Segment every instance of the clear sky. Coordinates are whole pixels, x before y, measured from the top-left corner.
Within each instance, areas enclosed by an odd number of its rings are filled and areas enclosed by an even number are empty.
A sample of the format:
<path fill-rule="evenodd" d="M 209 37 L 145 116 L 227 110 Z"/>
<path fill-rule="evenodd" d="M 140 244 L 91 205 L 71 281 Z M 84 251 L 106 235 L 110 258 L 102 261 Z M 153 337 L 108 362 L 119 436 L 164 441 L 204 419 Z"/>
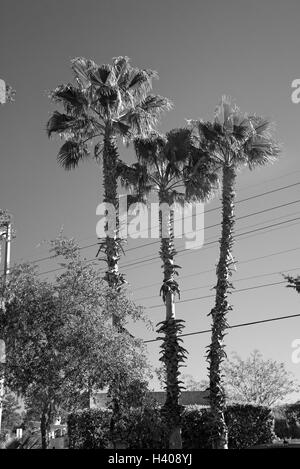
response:
<path fill-rule="evenodd" d="M 17 90 L 16 103 L 0 108 L 0 206 L 13 212 L 17 234 L 13 247 L 13 260 L 39 259 L 47 254 L 45 245 L 37 246 L 42 241 L 56 236 L 62 225 L 66 235 L 76 237 L 82 247 L 95 241 L 96 207 L 101 197 L 101 173 L 93 162 L 85 163 L 76 171 L 67 174 L 57 165 L 56 158 L 59 142 L 47 138 L 45 130 L 47 119 L 54 109 L 47 96 L 50 89 L 71 80 L 70 59 L 77 56 L 92 58 L 99 64 L 109 62 L 113 56 L 128 55 L 135 66 L 157 69 L 161 79 L 155 83 L 155 91 L 174 100 L 174 110 L 165 115 L 160 128 L 164 131 L 184 125 L 186 118 L 212 118 L 214 109 L 222 94 L 232 95 L 242 110 L 267 116 L 276 122 L 276 134 L 284 149 L 282 157 L 275 165 L 250 173 L 246 168 L 238 174 L 237 200 L 300 182 L 299 139 L 300 106 L 291 102 L 291 82 L 300 76 L 299 0 L 252 0 L 201 1 L 155 0 L 147 2 L 143 0 L 58 0 L 1 0 L 0 26 L 1 76 Z M 270 229 L 238 237 L 235 246 L 235 254 L 240 263 L 233 277 L 237 290 L 281 281 L 280 272 L 300 272 L 299 219 Z M 245 357 L 256 347 L 266 356 L 281 361 L 300 379 L 300 364 L 292 364 L 292 340 L 300 337 L 300 318 L 230 330 L 226 340 L 228 352 L 236 351 Z M 281 284 L 235 293 L 232 297 L 233 310 L 229 318 L 230 324 L 234 324 L 299 313 L 300 297 Z M 211 295 L 211 287 L 215 281 L 214 269 L 218 256 L 218 246 L 216 242 L 196 252 L 178 255 L 178 262 L 182 267 L 182 300 Z M 146 306 L 159 305 L 160 260 L 130 267 L 125 267 L 139 258 L 157 256 L 158 243 L 150 246 L 129 251 L 122 263 L 135 298 Z M 285 189 L 238 204 L 237 217 L 299 200 L 299 184 Z M 213 305 L 213 297 L 178 304 L 177 316 L 186 320 L 186 332 L 208 329 L 211 323 L 207 315 Z M 237 221 L 236 234 L 299 217 L 299 204 L 295 203 L 281 208 Z M 186 371 L 200 379 L 206 375 L 205 348 L 209 343 L 209 334 L 186 337 L 184 344 L 189 352 Z M 218 197 L 206 206 L 205 227 L 216 224 L 220 219 L 220 210 L 208 211 L 220 205 Z M 164 307 L 147 310 L 155 324 L 164 318 Z M 155 335 L 141 325 L 132 327 L 135 334 L 149 340 Z M 219 239 L 219 227 L 205 229 L 206 242 Z M 156 365 L 158 356 L 158 343 L 148 345 L 151 362 Z M 40 263 L 41 272 L 56 267 L 54 261 Z M 128 240 L 128 248 L 144 245 L 148 240 L 136 241 Z M 88 259 L 96 254 L 96 246 L 82 251 Z M 132 158 L 130 152 L 119 149 L 124 158 Z M 179 241 L 178 249 L 184 247 Z"/>

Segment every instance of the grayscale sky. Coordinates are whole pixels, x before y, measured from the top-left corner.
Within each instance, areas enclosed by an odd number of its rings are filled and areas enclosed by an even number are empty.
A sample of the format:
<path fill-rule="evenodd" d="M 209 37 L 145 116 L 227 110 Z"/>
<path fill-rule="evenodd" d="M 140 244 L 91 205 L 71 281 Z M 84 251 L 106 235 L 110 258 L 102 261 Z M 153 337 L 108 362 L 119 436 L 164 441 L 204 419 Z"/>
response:
<path fill-rule="evenodd" d="M 270 117 L 276 124 L 276 134 L 284 149 L 282 157 L 274 166 L 249 172 L 246 168 L 238 174 L 237 200 L 300 182 L 299 137 L 300 106 L 291 102 L 291 82 L 300 76 L 299 0 L 259 0 L 213 0 L 209 1 L 146 0 L 58 0 L 1 0 L 0 23 L 1 76 L 17 90 L 16 103 L 0 108 L 0 156 L 0 206 L 13 212 L 17 234 L 13 247 L 13 260 L 35 260 L 47 255 L 46 245 L 39 242 L 55 237 L 63 224 L 65 235 L 77 237 L 81 246 L 92 244 L 96 239 L 96 207 L 101 197 L 101 170 L 92 162 L 84 163 L 77 171 L 66 173 L 57 165 L 56 156 L 60 141 L 48 139 L 45 131 L 47 119 L 54 108 L 48 98 L 48 91 L 61 83 L 71 81 L 70 59 L 77 56 L 92 58 L 98 63 L 107 63 L 115 56 L 128 55 L 135 66 L 157 69 L 161 79 L 155 83 L 155 92 L 173 99 L 175 106 L 162 120 L 161 131 L 184 125 L 187 118 L 212 118 L 214 109 L 222 94 L 231 95 L 243 111 L 252 112 Z M 295 203 L 278 209 L 237 221 L 236 234 L 289 220 L 294 221 L 236 238 L 235 254 L 240 263 L 234 276 L 236 289 L 242 289 L 282 281 L 281 272 L 300 273 L 299 204 Z M 245 358 L 256 347 L 266 356 L 281 361 L 300 379 L 300 364 L 292 364 L 292 340 L 300 337 L 300 318 L 230 330 L 226 340 L 228 353 L 236 351 Z M 300 297 L 282 284 L 233 293 L 232 298 L 233 310 L 229 318 L 230 325 L 298 313 Z M 214 268 L 218 255 L 218 246 L 216 242 L 199 250 L 178 255 L 182 278 L 182 300 L 212 295 L 211 287 L 215 281 Z M 142 258 L 157 256 L 158 243 L 128 252 L 122 263 L 135 298 L 147 307 L 159 304 L 160 260 L 146 262 L 130 267 L 126 265 Z M 213 304 L 213 297 L 177 304 L 177 316 L 186 320 L 186 333 L 210 328 L 208 315 Z M 237 217 L 300 199 L 299 184 L 237 205 Z M 209 333 L 185 338 L 184 343 L 189 352 L 186 371 L 200 379 L 206 375 L 205 348 L 209 343 Z M 214 210 L 205 214 L 206 228 L 220 221 L 220 210 Z M 164 307 L 147 310 L 155 324 L 164 318 Z M 140 337 L 151 339 L 156 335 L 140 325 L 131 328 Z M 205 230 L 206 242 L 219 239 L 219 226 Z M 158 358 L 158 343 L 148 345 L 151 362 L 156 365 Z M 40 262 L 41 272 L 55 268 L 55 261 Z M 92 246 L 81 251 L 88 258 L 93 258 L 97 248 Z M 128 249 L 149 242 L 144 239 L 138 241 L 128 240 Z M 204 208 L 210 210 L 219 206 L 219 196 Z M 131 153 L 120 148 L 120 153 L 131 159 Z M 184 246 L 180 240 L 178 250 Z"/>

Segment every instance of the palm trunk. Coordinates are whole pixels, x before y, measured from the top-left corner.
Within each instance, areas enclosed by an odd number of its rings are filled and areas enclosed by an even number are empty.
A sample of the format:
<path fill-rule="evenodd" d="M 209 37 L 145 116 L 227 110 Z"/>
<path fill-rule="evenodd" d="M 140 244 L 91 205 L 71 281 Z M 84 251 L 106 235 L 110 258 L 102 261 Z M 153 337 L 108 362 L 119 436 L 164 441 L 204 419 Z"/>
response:
<path fill-rule="evenodd" d="M 166 319 L 159 324 L 158 333 L 164 333 L 163 343 L 161 347 L 161 351 L 162 355 L 160 359 L 165 365 L 166 373 L 166 400 L 162 410 L 164 416 L 165 416 L 169 431 L 168 439 L 169 449 L 182 449 L 181 426 L 181 421 L 182 407 L 179 403 L 179 399 L 181 392 L 180 382 L 178 378 L 180 374 L 179 369 L 186 356 L 185 351 L 179 343 L 183 341 L 177 337 L 182 330 L 184 321 L 175 319 L 175 294 L 179 292 L 178 284 L 175 280 L 176 270 L 174 263 L 174 257 L 176 253 L 174 245 L 173 222 L 173 211 L 168 215 L 169 237 L 163 238 L 162 222 L 161 212 L 160 217 L 161 245 L 160 256 L 163 262 L 164 275 L 164 279 L 161 291 L 166 309 Z"/>
<path fill-rule="evenodd" d="M 104 278 L 110 287 L 118 291 L 125 282 L 124 277 L 119 271 L 118 265 L 121 255 L 121 241 L 119 238 L 119 207 L 118 194 L 117 171 L 118 151 L 115 139 L 107 132 L 104 139 L 103 162 L 104 194 L 104 202 L 107 203 L 112 204 L 115 209 L 116 219 L 116 231 L 114 237 L 106 236 L 105 240 L 102 244 L 106 255 L 107 270 Z M 113 326 L 119 326 L 118 318 L 112 313 L 112 320 Z"/>
<path fill-rule="evenodd" d="M 226 355 L 223 341 L 226 329 L 228 325 L 226 315 L 233 309 L 228 302 L 227 298 L 232 286 L 230 281 L 231 267 L 234 262 L 231 252 L 233 244 L 234 214 L 234 201 L 235 195 L 234 188 L 236 175 L 234 167 L 224 166 L 223 171 L 222 204 L 222 232 L 220 242 L 220 256 L 217 271 L 217 281 L 215 306 L 210 313 L 212 316 L 212 335 L 210 349 L 207 357 L 209 362 L 210 392 L 210 401 L 212 417 L 213 431 L 213 447 L 216 449 L 228 449 L 228 432 L 224 416 L 225 404 L 226 404 L 224 388 L 222 384 L 221 365 Z"/>

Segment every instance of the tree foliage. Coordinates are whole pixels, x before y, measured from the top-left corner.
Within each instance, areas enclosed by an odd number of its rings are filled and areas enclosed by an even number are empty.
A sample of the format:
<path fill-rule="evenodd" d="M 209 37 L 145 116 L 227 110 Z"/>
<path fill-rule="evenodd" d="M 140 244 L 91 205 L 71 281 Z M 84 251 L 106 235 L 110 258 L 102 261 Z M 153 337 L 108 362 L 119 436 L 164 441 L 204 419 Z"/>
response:
<path fill-rule="evenodd" d="M 268 359 L 264 359 L 262 355 L 258 350 L 254 350 L 249 357 L 245 360 L 235 354 L 223 364 L 223 369 L 224 381 L 227 398 L 230 403 L 236 403 L 266 406 L 270 407 L 287 397 L 291 393 L 299 389 L 292 374 L 285 369 L 285 365 L 274 360 Z"/>
<path fill-rule="evenodd" d="M 22 394 L 31 405 L 40 409 L 40 416 L 45 425 L 44 432 L 60 409 L 74 409 L 81 405 L 83 394 L 92 392 L 110 383 L 117 374 L 122 372 L 132 379 L 143 379 L 147 365 L 141 342 L 133 338 L 125 329 L 123 333 L 117 333 L 110 324 L 110 314 L 107 309 L 107 303 L 113 304 L 114 310 L 125 326 L 129 310 L 133 319 L 141 318 L 143 312 L 125 297 L 125 291 L 119 294 L 115 291 L 111 292 L 101 279 L 98 271 L 80 257 L 78 247 L 74 241 L 60 237 L 52 243 L 51 252 L 63 257 L 62 265 L 64 272 L 52 283 L 41 279 L 34 266 L 27 264 L 15 266 L 10 276 L 5 293 L 5 309 L 0 312 L 0 331 L 6 342 L 6 383 L 13 390 Z"/>
<path fill-rule="evenodd" d="M 13 431 L 17 427 L 21 425 L 22 421 L 21 407 L 18 401 L 17 396 L 8 389 L 6 389 L 4 395 L 3 403 L 2 420 L 2 432 L 9 431 Z"/>

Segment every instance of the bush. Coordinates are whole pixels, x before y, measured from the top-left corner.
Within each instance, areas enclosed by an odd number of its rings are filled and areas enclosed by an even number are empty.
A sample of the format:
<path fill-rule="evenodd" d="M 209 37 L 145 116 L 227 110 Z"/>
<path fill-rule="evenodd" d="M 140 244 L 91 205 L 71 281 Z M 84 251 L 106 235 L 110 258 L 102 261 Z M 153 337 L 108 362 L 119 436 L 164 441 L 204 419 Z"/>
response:
<path fill-rule="evenodd" d="M 287 418 L 275 418 L 275 422 L 274 429 L 276 436 L 282 439 L 289 438 L 291 437 L 291 429 L 286 419 Z"/>
<path fill-rule="evenodd" d="M 273 418 L 271 412 L 268 408 L 248 405 L 234 405 L 227 408 L 225 417 L 229 432 L 229 449 L 247 448 L 260 444 L 271 443 L 274 437 L 273 428 Z M 159 406 L 152 406 L 136 409 L 132 409 L 117 423 L 116 432 L 129 449 L 167 449 L 167 430 L 161 415 Z M 82 411 L 71 414 L 68 421 L 69 447 L 75 449 L 108 448 L 110 438 L 109 428 L 111 412 L 96 409 Z M 186 406 L 182 418 L 182 431 L 183 449 L 204 449 L 211 448 L 211 438 L 210 411 L 196 406 Z"/>
<path fill-rule="evenodd" d="M 111 412 L 106 410 L 96 409 L 78 411 L 69 415 L 68 420 L 68 426 L 69 448 L 76 449 L 103 449 L 109 447 L 109 429 Z"/>
<path fill-rule="evenodd" d="M 283 438 L 300 438 L 300 404 L 297 403 L 295 404 L 286 405 L 276 409 L 275 416 L 275 432 L 278 437 Z"/>
<path fill-rule="evenodd" d="M 271 410 L 267 407 L 248 405 L 233 405 L 226 408 L 225 418 L 228 428 L 228 432 L 229 448 L 236 449 L 253 447 L 254 446 L 264 444 L 271 443 L 275 435 L 273 430 L 274 426 L 274 419 Z"/>
<path fill-rule="evenodd" d="M 120 438 L 126 442 L 128 449 L 164 449 L 167 445 L 167 430 L 160 411 L 160 407 L 157 406 L 153 407 L 146 407 L 138 409 L 131 409 L 121 422 L 117 426 L 116 430 L 119 430 Z"/>
<path fill-rule="evenodd" d="M 182 418 L 182 435 L 183 449 L 206 449 L 211 448 L 210 416 L 210 410 L 204 409 L 197 405 L 190 405 L 185 407 Z"/>

